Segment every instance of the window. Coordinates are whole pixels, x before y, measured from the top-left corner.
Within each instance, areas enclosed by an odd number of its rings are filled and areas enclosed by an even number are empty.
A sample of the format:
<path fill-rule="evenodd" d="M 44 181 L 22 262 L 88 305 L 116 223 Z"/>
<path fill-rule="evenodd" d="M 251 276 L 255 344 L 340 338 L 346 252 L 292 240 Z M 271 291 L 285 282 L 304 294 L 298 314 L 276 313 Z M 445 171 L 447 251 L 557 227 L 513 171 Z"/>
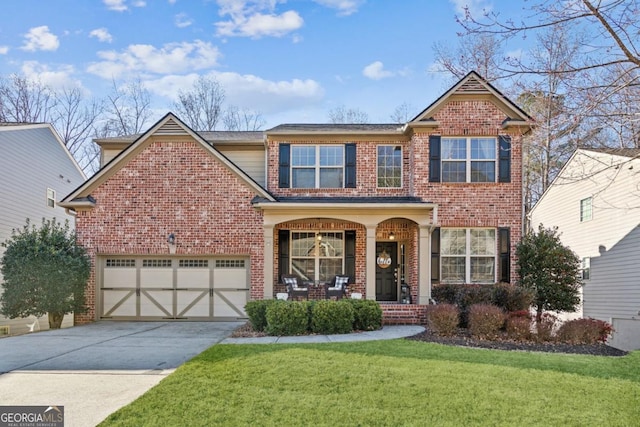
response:
<path fill-rule="evenodd" d="M 496 138 L 441 138 L 442 182 L 496 182 Z"/>
<path fill-rule="evenodd" d="M 183 259 L 179 260 L 179 267 L 182 268 L 207 268 L 208 266 L 208 260 L 196 259 Z"/>
<path fill-rule="evenodd" d="M 143 268 L 171 268 L 172 266 L 172 260 L 170 259 L 144 259 L 143 262 Z"/>
<path fill-rule="evenodd" d="M 580 222 L 582 222 L 587 221 L 592 219 L 592 197 L 591 197 L 580 200 Z"/>
<path fill-rule="evenodd" d="M 377 146 L 377 186 L 380 188 L 400 188 L 402 185 L 402 150 L 401 146 Z"/>
<path fill-rule="evenodd" d="M 441 245 L 441 281 L 451 283 L 495 283 L 496 248 L 496 229 L 464 229 L 442 228 L 440 233 Z"/>
<path fill-rule="evenodd" d="M 109 268 L 128 268 L 135 267 L 135 259 L 107 259 L 106 262 L 106 267 Z"/>
<path fill-rule="evenodd" d="M 581 272 L 582 270 L 582 279 L 585 280 L 589 280 L 590 278 L 590 257 L 586 257 L 582 259 Z"/>
<path fill-rule="evenodd" d="M 343 273 L 344 259 L 344 233 L 340 232 L 291 232 L 291 272 L 300 276 L 303 280 L 316 281 L 329 281 L 334 276 Z"/>
<path fill-rule="evenodd" d="M 322 145 L 318 146 L 310 145 L 299 145 L 297 146 L 291 146 L 291 168 L 292 188 L 342 188 L 344 185 L 344 146 L 340 145 Z"/>
<path fill-rule="evenodd" d="M 47 206 L 53 208 L 55 207 L 55 203 L 56 195 L 55 190 L 48 188 L 47 189 Z"/>

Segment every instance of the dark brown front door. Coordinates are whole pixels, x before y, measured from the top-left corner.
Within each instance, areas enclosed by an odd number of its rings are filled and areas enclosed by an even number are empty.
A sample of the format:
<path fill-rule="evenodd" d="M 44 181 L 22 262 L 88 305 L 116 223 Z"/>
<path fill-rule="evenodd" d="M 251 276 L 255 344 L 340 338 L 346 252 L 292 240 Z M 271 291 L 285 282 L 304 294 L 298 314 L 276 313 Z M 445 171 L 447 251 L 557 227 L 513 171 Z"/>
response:
<path fill-rule="evenodd" d="M 397 242 L 376 242 L 376 301 L 398 301 L 397 276 Z"/>

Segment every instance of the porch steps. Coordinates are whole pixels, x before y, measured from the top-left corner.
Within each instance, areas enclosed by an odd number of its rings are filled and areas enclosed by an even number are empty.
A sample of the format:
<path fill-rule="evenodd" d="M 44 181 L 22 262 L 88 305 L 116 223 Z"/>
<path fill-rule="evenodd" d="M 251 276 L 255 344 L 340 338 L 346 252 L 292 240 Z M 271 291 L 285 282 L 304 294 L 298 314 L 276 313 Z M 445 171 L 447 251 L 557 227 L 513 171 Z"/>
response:
<path fill-rule="evenodd" d="M 417 324 L 422 325 L 426 324 L 426 313 L 427 305 L 407 304 L 391 304 L 381 303 L 380 306 L 383 312 L 383 325 Z"/>

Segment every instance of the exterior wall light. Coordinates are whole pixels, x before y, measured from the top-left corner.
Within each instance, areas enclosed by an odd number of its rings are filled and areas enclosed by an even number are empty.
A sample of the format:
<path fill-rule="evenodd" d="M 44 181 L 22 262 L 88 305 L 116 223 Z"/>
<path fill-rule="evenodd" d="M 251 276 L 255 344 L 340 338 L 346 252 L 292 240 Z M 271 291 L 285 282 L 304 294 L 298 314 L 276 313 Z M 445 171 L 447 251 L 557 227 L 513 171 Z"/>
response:
<path fill-rule="evenodd" d="M 388 236 L 388 239 L 391 240 L 395 240 L 395 234 L 392 232 L 390 232 Z"/>

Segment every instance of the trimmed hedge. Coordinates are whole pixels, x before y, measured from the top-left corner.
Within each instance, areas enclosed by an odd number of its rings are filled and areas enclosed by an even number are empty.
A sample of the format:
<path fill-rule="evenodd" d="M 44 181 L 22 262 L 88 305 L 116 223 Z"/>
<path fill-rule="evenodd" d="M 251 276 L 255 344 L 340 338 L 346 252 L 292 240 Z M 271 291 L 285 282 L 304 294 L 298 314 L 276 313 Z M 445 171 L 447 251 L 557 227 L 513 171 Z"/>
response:
<path fill-rule="evenodd" d="M 355 316 L 355 311 L 352 305 L 345 301 L 339 301 L 321 300 L 312 305 L 311 312 L 311 332 L 321 334 L 342 334 L 352 332 Z"/>
<path fill-rule="evenodd" d="M 248 302 L 245 306 L 245 311 L 254 330 L 261 332 L 265 331 L 267 324 L 266 312 L 268 306 L 276 302 L 276 300 L 254 300 Z"/>
<path fill-rule="evenodd" d="M 442 336 L 450 336 L 456 333 L 459 322 L 459 310 L 454 304 L 444 304 L 430 305 L 427 309 L 427 320 L 429 328 L 432 332 Z"/>
<path fill-rule="evenodd" d="M 310 303 L 306 301 L 284 301 L 276 300 L 271 304 L 267 305 L 266 314 L 266 331 L 269 335 L 278 336 L 303 335 L 309 331 L 309 311 Z"/>
<path fill-rule="evenodd" d="M 383 312 L 378 302 L 371 300 L 366 300 L 346 299 L 342 301 L 347 302 L 353 306 L 355 314 L 354 318 L 353 327 L 354 330 L 367 331 L 379 330 L 382 326 Z"/>
<path fill-rule="evenodd" d="M 473 336 L 481 338 L 493 338 L 497 336 L 500 329 L 504 326 L 506 317 L 502 309 L 494 305 L 488 304 L 474 304 L 469 309 L 469 330 Z"/>
<path fill-rule="evenodd" d="M 595 344 L 599 342 L 605 342 L 614 330 L 609 323 L 601 320 L 590 318 L 581 318 L 568 321 L 562 324 L 558 330 L 556 337 L 559 341 L 571 344 Z"/>

